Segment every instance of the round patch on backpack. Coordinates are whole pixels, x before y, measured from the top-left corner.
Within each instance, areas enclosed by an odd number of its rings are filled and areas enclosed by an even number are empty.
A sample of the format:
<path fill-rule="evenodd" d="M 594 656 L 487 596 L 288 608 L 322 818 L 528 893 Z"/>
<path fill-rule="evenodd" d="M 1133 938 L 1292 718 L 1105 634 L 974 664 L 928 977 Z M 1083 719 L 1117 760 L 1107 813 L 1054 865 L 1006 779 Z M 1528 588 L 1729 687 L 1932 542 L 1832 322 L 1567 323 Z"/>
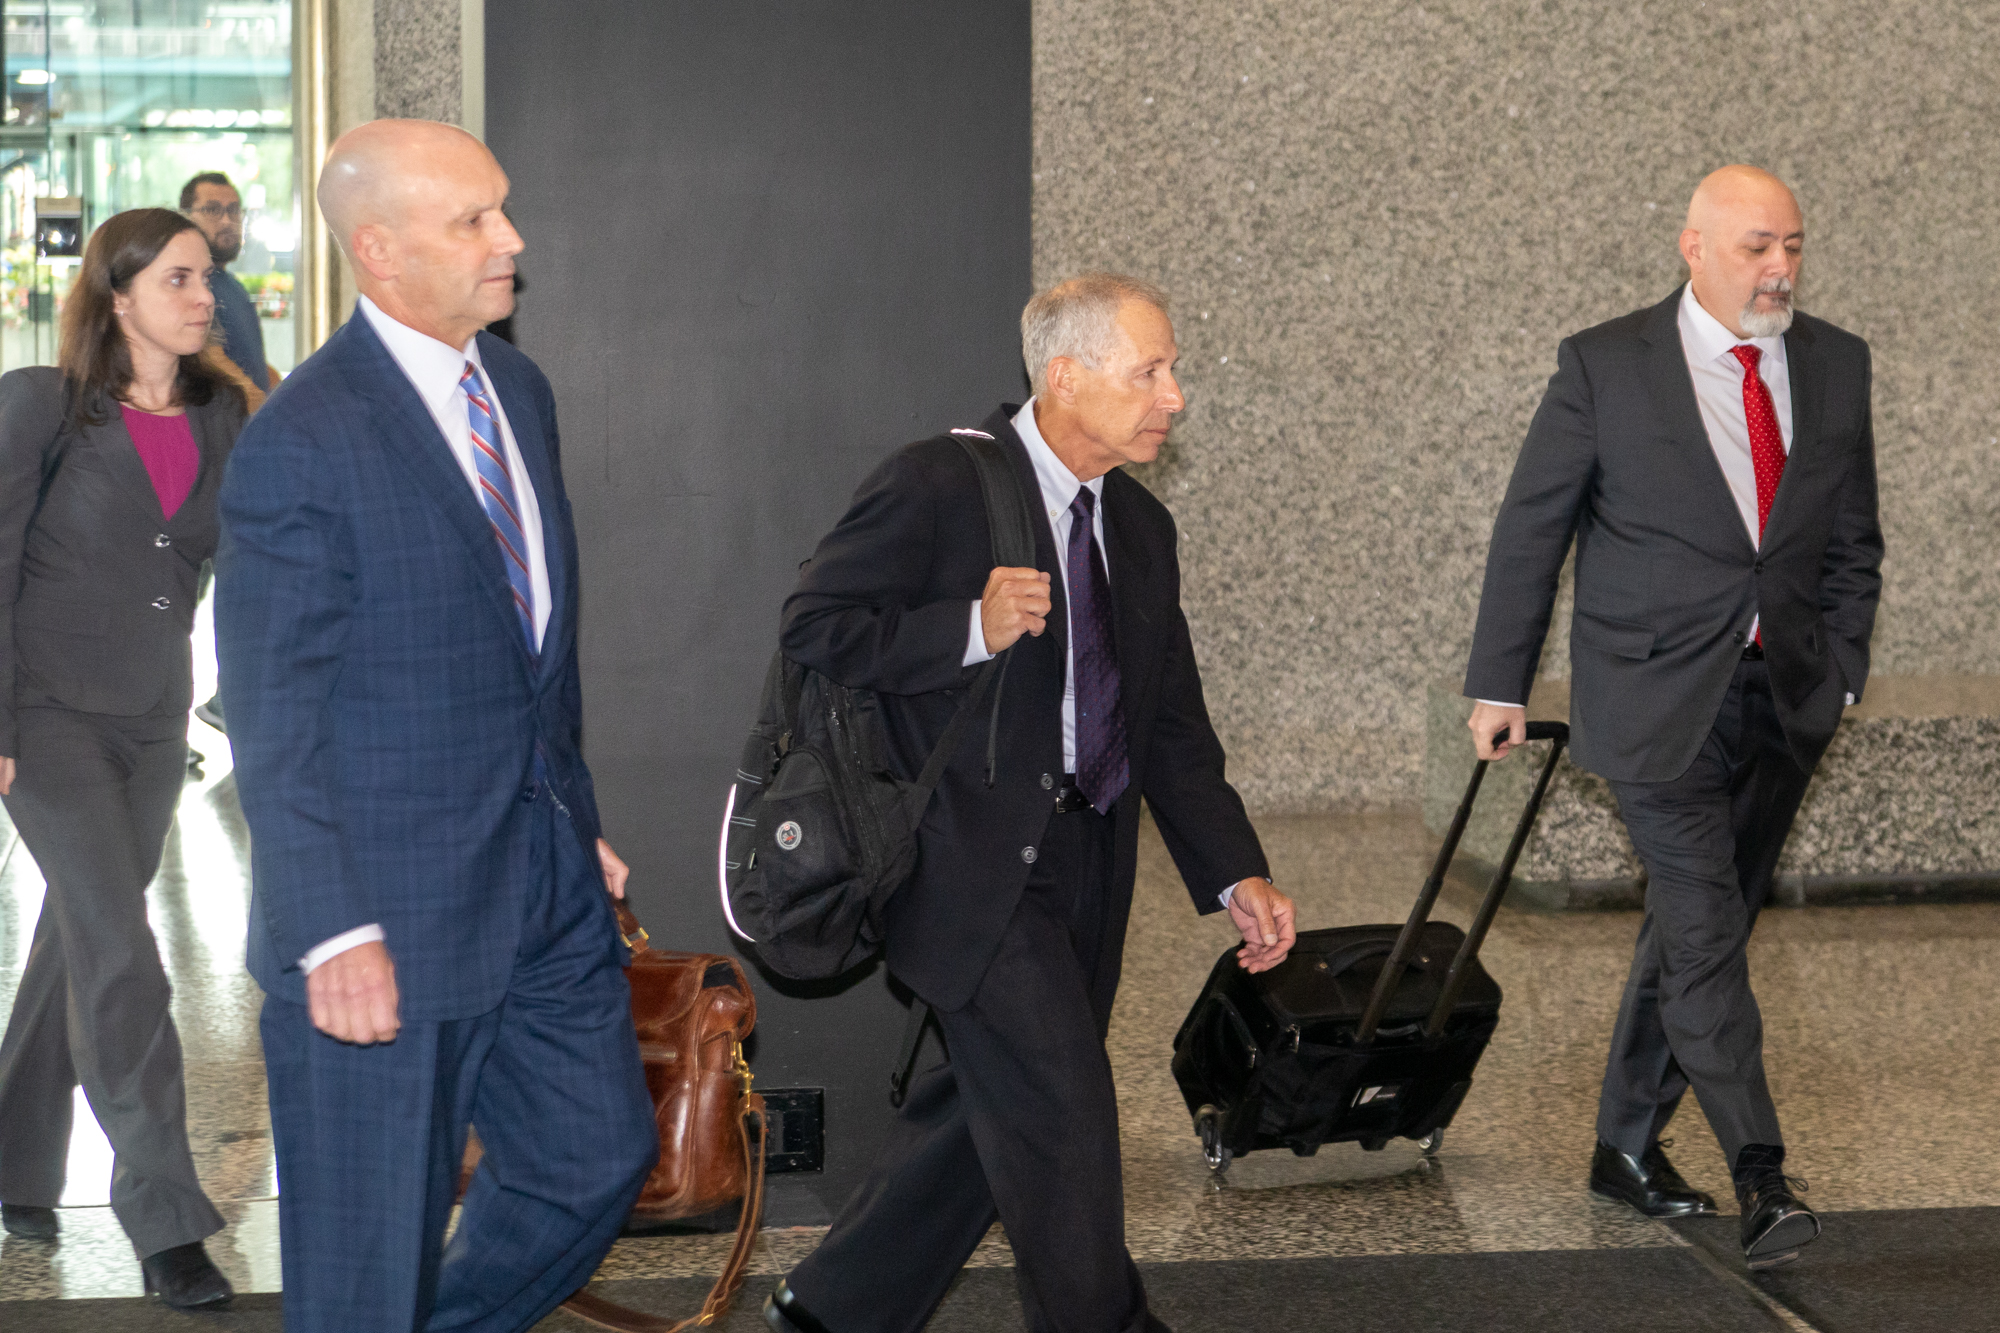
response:
<path fill-rule="evenodd" d="M 803 839 L 803 831 L 796 821 L 785 821 L 776 830 L 775 837 L 777 844 L 782 850 L 789 851 L 797 849 Z"/>

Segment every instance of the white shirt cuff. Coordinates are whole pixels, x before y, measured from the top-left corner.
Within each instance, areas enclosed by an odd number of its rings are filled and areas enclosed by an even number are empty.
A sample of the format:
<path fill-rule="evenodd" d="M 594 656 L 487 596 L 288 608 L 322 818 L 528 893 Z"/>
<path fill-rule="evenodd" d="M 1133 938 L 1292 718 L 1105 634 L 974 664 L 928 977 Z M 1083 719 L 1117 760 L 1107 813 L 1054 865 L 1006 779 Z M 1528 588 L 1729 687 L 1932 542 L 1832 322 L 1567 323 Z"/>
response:
<path fill-rule="evenodd" d="M 299 963 L 302 972 L 308 975 L 316 968 L 332 958 L 364 943 L 384 941 L 386 937 L 380 924 L 368 924 L 342 933 L 323 942 L 307 952 Z"/>
<path fill-rule="evenodd" d="M 983 628 L 981 600 L 976 599 L 971 602 L 970 626 L 967 647 L 963 660 L 963 666 L 969 667 L 981 664 L 991 659 L 995 655 L 987 651 Z"/>
<path fill-rule="evenodd" d="M 1851 692 L 1845 693 L 1845 706 L 1853 706 L 1856 702 L 1856 696 Z"/>
<path fill-rule="evenodd" d="M 1475 702 L 1496 707 L 1509 708 L 1524 707 L 1520 704 L 1487 699 L 1476 699 Z"/>
<path fill-rule="evenodd" d="M 1231 904 L 1237 884 L 1233 883 L 1218 894 L 1219 900 L 1226 910 Z M 1267 885 L 1275 882 L 1267 877 L 1261 877 Z"/>

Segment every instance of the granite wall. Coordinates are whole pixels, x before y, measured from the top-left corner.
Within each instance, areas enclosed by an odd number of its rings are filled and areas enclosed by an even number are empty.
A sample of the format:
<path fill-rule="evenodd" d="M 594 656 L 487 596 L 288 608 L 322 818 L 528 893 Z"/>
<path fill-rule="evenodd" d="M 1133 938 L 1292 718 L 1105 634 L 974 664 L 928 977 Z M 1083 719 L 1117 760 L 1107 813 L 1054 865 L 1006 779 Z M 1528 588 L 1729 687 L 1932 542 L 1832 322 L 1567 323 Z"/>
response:
<path fill-rule="evenodd" d="M 1750 6 L 1689 0 L 1446 0 L 1394 5 L 1315 0 L 1037 0 L 1035 266 L 1038 283 L 1087 267 L 1119 267 L 1161 279 L 1176 298 L 1190 405 L 1164 458 L 1143 475 L 1180 518 L 1189 612 L 1215 716 L 1247 799 L 1266 813 L 1418 802 L 1427 681 L 1463 670 L 1491 518 L 1562 335 L 1664 297 L 1683 276 L 1673 247 L 1687 193 L 1708 169 L 1735 159 L 1765 164 L 1796 185 L 1810 231 L 1801 306 L 1866 336 L 1876 349 L 1876 420 L 1888 554 L 1876 666 L 1897 673 L 2000 672 L 2000 563 L 1990 559 L 1989 517 L 2000 507 L 2000 390 L 1990 369 L 2000 351 L 2000 175 L 1990 168 L 2000 11 L 1968 0 Z M 373 18 L 378 113 L 458 117 L 460 0 L 343 0 Z M 1545 669 L 1563 676 L 1563 617 Z"/>
<path fill-rule="evenodd" d="M 1930 677 L 1877 674 L 1861 704 L 1848 710 L 1807 791 L 1777 869 L 1774 901 L 1795 904 L 2000 898 L 2000 676 L 1960 675 Z M 1639 907 L 1645 879 L 1608 782 L 1574 767 L 1565 755 L 1554 774 L 1541 813 L 1516 869 L 1510 903 L 1552 910 Z M 1433 833 L 1445 833 L 1475 766 L 1464 728 L 1471 707 L 1454 679 L 1429 686 L 1423 816 Z M 1493 868 L 1501 861 L 1547 750 L 1534 744 L 1526 755 L 1489 768 L 1459 850 L 1482 891 Z M 1569 715 L 1568 681 L 1539 681 L 1528 703 L 1530 719 L 1565 720 Z"/>
<path fill-rule="evenodd" d="M 375 36 L 374 79 L 375 115 L 379 117 L 419 118 L 461 123 L 462 97 L 460 32 L 463 0 L 372 0 L 372 25 Z"/>
<path fill-rule="evenodd" d="M 1179 516 L 1189 612 L 1213 711 L 1247 799 L 1264 812 L 1417 802 L 1427 681 L 1463 671 L 1491 519 L 1562 335 L 1665 297 L 1683 276 L 1674 249 L 1687 194 L 1707 169 L 1737 159 L 1763 164 L 1795 184 L 1808 222 L 1803 308 L 1866 336 L 1876 349 L 1876 417 L 1888 559 L 1875 662 L 1886 673 L 2000 672 L 2000 574 L 1989 530 L 2000 499 L 1994 365 L 2000 346 L 2000 178 L 1991 167 L 2000 10 L 1963 0 L 1853 4 L 1449 0 L 1387 5 L 1308 0 L 1039 0 L 1036 12 L 1036 281 L 1085 267 L 1117 267 L 1159 278 L 1176 297 L 1188 407 L 1167 454 L 1144 478 Z"/>

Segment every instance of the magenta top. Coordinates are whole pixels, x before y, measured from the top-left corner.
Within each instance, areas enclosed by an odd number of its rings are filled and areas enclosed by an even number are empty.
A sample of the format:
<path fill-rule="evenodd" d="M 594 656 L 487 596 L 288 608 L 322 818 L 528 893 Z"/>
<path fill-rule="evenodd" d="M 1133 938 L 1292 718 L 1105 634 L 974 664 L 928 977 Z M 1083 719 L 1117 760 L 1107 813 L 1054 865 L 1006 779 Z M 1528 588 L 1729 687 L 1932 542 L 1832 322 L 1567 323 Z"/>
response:
<path fill-rule="evenodd" d="M 121 405 L 124 422 L 155 489 L 164 516 L 170 520 L 185 501 L 197 480 L 200 464 L 199 451 L 186 415 L 167 416 L 152 414 Z"/>

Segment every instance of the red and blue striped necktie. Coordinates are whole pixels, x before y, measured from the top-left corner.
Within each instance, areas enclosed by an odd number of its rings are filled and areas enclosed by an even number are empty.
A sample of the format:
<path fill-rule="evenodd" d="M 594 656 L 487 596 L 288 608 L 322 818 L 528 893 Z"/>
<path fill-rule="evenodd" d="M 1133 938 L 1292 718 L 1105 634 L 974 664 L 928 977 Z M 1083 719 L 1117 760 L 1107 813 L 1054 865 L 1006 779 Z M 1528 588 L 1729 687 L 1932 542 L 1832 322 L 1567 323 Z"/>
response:
<path fill-rule="evenodd" d="M 459 385 L 466 394 L 480 499 L 499 543 L 515 607 L 531 658 L 538 656 L 534 628 L 533 586 L 528 561 L 528 548 L 516 492 L 494 408 L 478 368 L 468 359 Z"/>

